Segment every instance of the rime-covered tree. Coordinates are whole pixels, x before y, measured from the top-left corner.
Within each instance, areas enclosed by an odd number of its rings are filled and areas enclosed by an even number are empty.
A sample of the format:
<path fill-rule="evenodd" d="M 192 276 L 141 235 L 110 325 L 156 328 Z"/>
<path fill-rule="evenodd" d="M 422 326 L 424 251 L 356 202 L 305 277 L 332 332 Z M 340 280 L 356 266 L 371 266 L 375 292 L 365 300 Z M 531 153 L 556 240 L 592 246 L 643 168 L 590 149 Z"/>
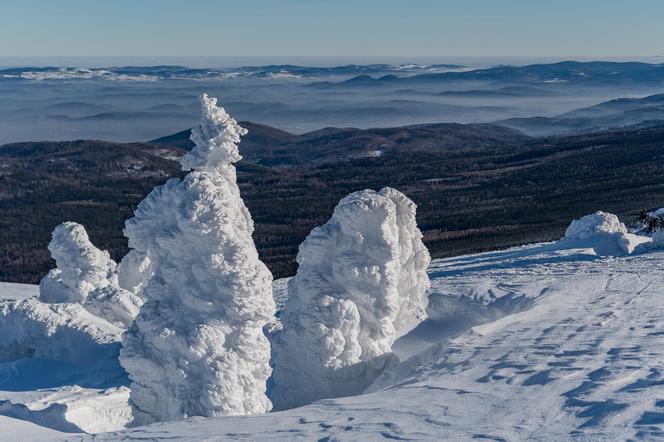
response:
<path fill-rule="evenodd" d="M 117 266 L 107 251 L 102 251 L 92 244 L 84 227 L 76 222 L 66 222 L 57 226 L 54 230 L 48 247 L 58 267 L 52 270 L 40 281 L 40 300 L 49 303 L 78 303 L 90 312 L 122 328 L 129 326 L 133 321 L 142 302 L 141 298 L 130 292 L 119 287 L 115 271 Z"/>
<path fill-rule="evenodd" d="M 58 303 L 68 302 L 73 303 L 83 303 L 94 289 L 108 285 L 116 268 L 116 264 L 110 257 L 109 252 L 100 250 L 92 244 L 84 227 L 76 222 L 66 222 L 57 226 L 54 230 L 48 248 L 56 264 L 56 268 L 51 270 L 40 282 L 40 298 L 43 302 Z"/>
<path fill-rule="evenodd" d="M 130 400 L 134 413 L 134 424 L 181 419 L 191 416 L 241 415 L 263 413 L 272 409 L 266 394 L 266 382 L 271 373 L 269 364 L 270 346 L 262 328 L 274 317 L 275 306 L 272 296 L 272 275 L 259 259 L 252 237 L 253 222 L 240 196 L 234 164 L 240 159 L 237 144 L 246 131 L 207 95 L 201 95 L 202 119 L 200 127 L 193 128 L 191 138 L 196 146 L 180 160 L 184 171 L 193 170 L 182 179 L 171 179 L 165 185 L 155 188 L 139 205 L 133 218 L 127 221 L 125 231 L 132 249 L 150 257 L 152 274 L 141 291 L 146 301 L 133 325 L 125 335 L 120 358 L 132 381 Z"/>
<path fill-rule="evenodd" d="M 425 318 L 429 280 L 426 272 L 430 258 L 415 220 L 416 205 L 396 189 L 385 188 L 378 192 L 368 190 L 352 193 L 340 201 L 328 223 L 314 229 L 301 245 L 297 259 L 299 266 L 296 276 L 289 281 L 288 294 L 282 317 L 283 329 L 275 335 L 273 342 L 273 357 L 274 371 L 271 397 L 277 409 L 289 408 L 325 398 L 359 393 L 377 377 L 393 357 L 390 349 L 395 340 L 409 331 Z"/>

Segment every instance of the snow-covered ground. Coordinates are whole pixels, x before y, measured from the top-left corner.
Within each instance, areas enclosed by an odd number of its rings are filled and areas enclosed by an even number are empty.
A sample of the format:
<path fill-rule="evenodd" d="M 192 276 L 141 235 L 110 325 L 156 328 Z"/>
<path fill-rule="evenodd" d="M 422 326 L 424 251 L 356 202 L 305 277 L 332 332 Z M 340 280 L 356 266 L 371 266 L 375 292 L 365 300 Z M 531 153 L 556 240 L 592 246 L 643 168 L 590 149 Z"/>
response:
<path fill-rule="evenodd" d="M 136 439 L 207 440 L 235 439 L 286 440 L 294 439 L 361 440 L 393 439 L 504 440 L 619 440 L 664 437 L 664 252 L 652 251 L 624 257 L 600 257 L 592 250 L 561 243 L 532 245 L 503 251 L 433 261 L 428 273 L 431 279 L 429 319 L 394 345 L 403 362 L 384 373 L 363 395 L 325 400 L 291 410 L 250 417 L 195 418 L 95 435 L 100 440 Z M 109 421 L 119 426 L 123 417 L 106 418 L 105 413 L 122 413 L 127 403 L 126 380 L 76 387 L 78 381 L 91 375 L 75 372 L 79 367 L 67 366 L 56 376 L 56 362 L 42 374 L 38 364 L 27 359 L 0 363 L 0 436 L 20 440 L 88 439 L 93 437 L 75 431 L 107 431 Z M 0 298 L 25 297 L 32 291 L 10 284 L 0 284 Z M 277 280 L 275 297 L 282 298 L 285 284 Z"/>

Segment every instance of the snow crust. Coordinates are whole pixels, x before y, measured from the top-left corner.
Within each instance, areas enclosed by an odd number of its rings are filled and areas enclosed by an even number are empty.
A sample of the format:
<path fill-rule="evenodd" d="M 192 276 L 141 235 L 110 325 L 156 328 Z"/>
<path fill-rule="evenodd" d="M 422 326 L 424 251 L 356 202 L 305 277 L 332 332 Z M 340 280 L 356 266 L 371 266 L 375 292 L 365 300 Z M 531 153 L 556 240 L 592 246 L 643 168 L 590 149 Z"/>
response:
<path fill-rule="evenodd" d="M 244 130 L 216 104 L 216 99 L 202 95 L 201 100 L 203 114 L 200 128 L 193 129 L 191 138 L 197 146 L 181 160 L 183 169 L 196 168 L 181 180 L 173 179 L 152 191 L 139 205 L 133 218 L 127 221 L 125 231 L 132 249 L 149 257 L 153 272 L 142 290 L 146 301 L 134 323 L 124 337 L 120 360 L 132 380 L 130 400 L 133 409 L 135 425 L 198 416 L 238 415 L 263 413 L 270 410 L 271 404 L 266 395 L 266 382 L 271 373 L 269 343 L 262 329 L 275 315 L 275 306 L 271 290 L 272 275 L 260 260 L 252 239 L 253 222 L 240 196 L 233 163 L 240 159 L 236 144 Z"/>
<path fill-rule="evenodd" d="M 361 393 L 395 358 L 390 349 L 395 340 L 408 332 L 426 317 L 428 278 L 425 271 L 431 259 L 415 221 L 416 208 L 413 202 L 395 189 L 385 188 L 378 192 L 367 190 L 353 193 L 341 200 L 328 223 L 313 230 L 300 247 L 297 259 L 299 266 L 297 273 L 288 283 L 288 297 L 282 315 L 283 329 L 273 338 L 273 357 L 274 371 L 271 397 L 277 409 L 290 408 L 320 399 Z"/>
<path fill-rule="evenodd" d="M 101 318 L 95 316 L 78 304 L 47 304 L 32 298 L 26 299 L 0 301 L 0 362 L 12 361 L 28 357 L 39 358 L 75 363 L 91 363 L 96 361 L 99 357 L 114 351 L 117 355 L 122 330 Z"/>
<path fill-rule="evenodd" d="M 3 435 L 7 436 L 23 428 L 27 431 L 16 440 L 40 440 L 42 435 L 48 435 L 47 440 L 57 440 L 56 434 L 69 433 L 113 431 L 125 428 L 131 417 L 131 411 L 128 405 L 128 378 L 118 362 L 123 326 L 113 324 L 93 314 L 79 303 L 44 303 L 39 300 L 37 286 L 23 286 L 20 291 L 14 290 L 15 284 L 0 283 L 0 295 L 6 299 L 0 300 L 0 400 L 0 417 Z M 34 431 L 32 426 L 24 425 L 17 427 L 16 422 L 32 423 L 39 428 L 57 431 Z M 32 298 L 26 295 L 32 291 Z"/>
<path fill-rule="evenodd" d="M 605 256 L 616 256 L 632 254 L 639 245 L 647 243 L 652 240 L 647 237 L 628 233 L 627 227 L 619 220 L 617 216 L 609 213 L 600 211 L 572 221 L 565 234 L 562 240 L 566 242 L 575 242 L 578 244 L 585 244 L 591 247 L 598 255 Z"/>

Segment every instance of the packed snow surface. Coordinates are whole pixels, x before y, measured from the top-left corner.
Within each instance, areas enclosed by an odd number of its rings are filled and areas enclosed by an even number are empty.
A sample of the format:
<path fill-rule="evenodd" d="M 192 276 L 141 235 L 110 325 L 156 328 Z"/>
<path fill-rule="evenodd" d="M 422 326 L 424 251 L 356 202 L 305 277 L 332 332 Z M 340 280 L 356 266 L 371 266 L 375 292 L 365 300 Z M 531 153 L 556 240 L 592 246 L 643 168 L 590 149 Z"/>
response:
<path fill-rule="evenodd" d="M 167 439 L 172 440 L 314 440 L 318 439 L 359 440 L 399 439 L 450 440 L 619 440 L 664 438 L 664 252 L 653 250 L 620 257 L 598 256 L 591 247 L 580 247 L 566 241 L 432 261 L 428 271 L 431 284 L 426 320 L 392 346 L 404 361 L 378 378 L 367 393 L 351 397 L 328 399 L 286 411 L 246 417 L 195 418 L 96 435 L 99 440 Z M 0 425 L 16 440 L 85 440 L 93 437 L 53 431 L 55 418 L 27 420 L 17 409 L 10 413 L 0 406 Z M 14 376 L 25 376 L 21 384 L 11 380 L 0 383 L 0 396 L 14 404 L 35 404 L 48 388 L 34 384 L 42 377 L 14 362 L 0 364 L 6 371 L 11 363 Z M 283 300 L 285 280 L 275 281 L 275 297 Z M 16 289 L 11 285 L 0 284 L 0 299 Z"/>
<path fill-rule="evenodd" d="M 325 398 L 360 394 L 394 359 L 390 349 L 395 340 L 409 331 L 426 317 L 428 278 L 426 272 L 430 258 L 415 220 L 416 205 L 402 193 L 392 188 L 385 188 L 378 192 L 367 190 L 352 193 L 341 200 L 329 222 L 313 230 L 299 248 L 297 273 L 288 284 L 288 297 L 281 317 L 283 328 L 272 341 L 274 371 L 270 396 L 277 409 L 291 408 Z"/>
<path fill-rule="evenodd" d="M 197 145 L 181 159 L 183 170 L 196 169 L 181 179 L 172 179 L 152 191 L 139 205 L 132 219 L 127 221 L 125 231 L 130 248 L 150 258 L 151 274 L 141 292 L 146 301 L 132 326 L 124 336 L 120 360 L 132 380 L 130 400 L 133 410 L 134 425 L 199 416 L 239 415 L 263 413 L 271 409 L 271 403 L 266 395 L 267 381 L 271 373 L 269 343 L 262 328 L 275 317 L 275 306 L 272 294 L 272 275 L 259 259 L 252 237 L 253 221 L 240 196 L 234 164 L 240 158 L 236 144 L 245 131 L 221 108 L 216 106 L 216 99 L 202 95 L 202 119 L 200 127 L 193 128 L 191 138 Z"/>
<path fill-rule="evenodd" d="M 271 440 L 315 439 L 364 440 L 393 439 L 504 440 L 619 440 L 664 437 L 664 347 L 662 341 L 664 298 L 664 253 L 655 251 L 626 257 L 600 257 L 590 248 L 566 248 L 558 244 L 541 244 L 502 251 L 433 261 L 428 273 L 431 280 L 429 318 L 404 338 L 428 347 L 381 376 L 366 395 L 324 400 L 291 410 L 252 417 L 195 418 L 97 435 L 100 440 L 163 438 L 175 440 L 226 439 Z M 450 325 L 448 312 L 453 310 L 456 321 Z M 71 434 L 62 437 L 71 440 Z"/>

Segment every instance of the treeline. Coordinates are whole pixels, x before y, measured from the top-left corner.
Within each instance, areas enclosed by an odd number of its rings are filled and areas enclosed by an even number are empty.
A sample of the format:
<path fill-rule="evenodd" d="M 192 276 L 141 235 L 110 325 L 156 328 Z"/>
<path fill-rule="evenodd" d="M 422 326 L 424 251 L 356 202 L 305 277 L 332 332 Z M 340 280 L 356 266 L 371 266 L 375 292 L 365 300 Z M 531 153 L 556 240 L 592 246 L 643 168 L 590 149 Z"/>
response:
<path fill-rule="evenodd" d="M 418 221 L 433 258 L 491 250 L 530 242 L 557 239 L 573 218 L 599 209 L 631 217 L 644 210 L 664 206 L 664 127 L 647 130 L 544 139 L 498 146 L 494 144 L 427 152 L 394 152 L 382 156 L 361 158 L 314 167 L 293 167 L 286 169 L 271 169 L 244 163 L 238 167 L 238 179 L 243 197 L 256 223 L 255 239 L 260 255 L 276 277 L 292 275 L 296 268 L 295 257 L 298 246 L 312 228 L 326 222 L 340 198 L 352 191 L 389 185 L 402 191 L 418 204 Z M 155 146 L 147 144 L 121 145 L 110 143 L 85 142 L 76 148 L 59 149 L 51 144 L 26 155 L 9 154 L 0 146 L 0 280 L 35 283 L 52 266 L 46 249 L 52 229 L 61 221 L 72 220 L 85 224 L 93 242 L 119 259 L 127 250 L 121 227 L 138 202 L 155 186 L 180 173 L 178 165 L 155 154 Z M 40 161 L 29 160 L 36 155 Z"/>

